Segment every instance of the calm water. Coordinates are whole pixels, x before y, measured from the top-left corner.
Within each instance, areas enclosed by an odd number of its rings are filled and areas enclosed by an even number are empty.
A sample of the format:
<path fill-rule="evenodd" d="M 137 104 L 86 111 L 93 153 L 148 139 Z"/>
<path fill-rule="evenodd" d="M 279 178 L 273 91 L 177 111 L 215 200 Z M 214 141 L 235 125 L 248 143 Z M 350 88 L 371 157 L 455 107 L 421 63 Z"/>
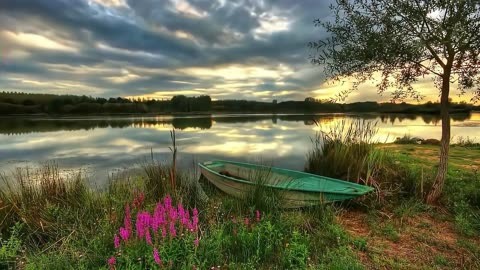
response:
<path fill-rule="evenodd" d="M 223 115 L 179 117 L 168 116 L 146 117 L 94 117 L 72 118 L 0 118 L 0 171 L 9 172 L 16 167 L 35 166 L 44 162 L 54 160 L 63 168 L 68 169 L 82 168 L 88 171 L 92 179 L 106 179 L 108 174 L 120 169 L 137 165 L 150 155 L 152 149 L 156 160 L 167 160 L 170 156 L 170 130 L 174 127 L 177 131 L 177 143 L 179 147 L 179 164 L 184 167 L 192 166 L 193 162 L 198 162 L 216 158 L 243 161 L 257 161 L 293 169 L 303 169 L 306 154 L 311 145 L 310 139 L 320 129 L 314 122 L 321 123 L 322 130 L 344 119 L 351 121 L 357 117 L 377 122 L 379 129 L 377 139 L 383 142 L 391 142 L 397 137 L 407 134 L 424 138 L 440 138 L 441 124 L 437 117 L 429 115 L 424 116 L 404 115 L 359 115 L 325 114 L 321 115 Z M 469 115 L 460 115 L 452 117 L 452 133 L 453 139 L 463 136 L 480 141 L 480 113 L 473 113 Z"/>

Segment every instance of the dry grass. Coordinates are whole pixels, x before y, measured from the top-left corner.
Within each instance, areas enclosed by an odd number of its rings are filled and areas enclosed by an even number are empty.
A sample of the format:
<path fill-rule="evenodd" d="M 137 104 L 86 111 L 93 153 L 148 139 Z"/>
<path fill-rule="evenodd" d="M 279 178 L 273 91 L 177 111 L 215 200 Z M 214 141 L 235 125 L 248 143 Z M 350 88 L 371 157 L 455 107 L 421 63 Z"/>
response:
<path fill-rule="evenodd" d="M 362 251 L 357 251 L 362 263 L 369 269 L 478 269 L 480 265 L 480 257 L 459 244 L 463 237 L 456 232 L 453 223 L 447 220 L 443 220 L 434 214 L 423 213 L 409 217 L 397 217 L 392 214 L 385 213 L 381 214 L 372 222 L 372 217 L 366 213 L 357 211 L 347 211 L 338 216 L 338 220 L 349 234 L 356 238 L 366 239 L 368 248 Z M 381 228 L 386 228 L 392 223 L 399 238 L 393 238 Z M 480 244 L 480 237 L 468 239 L 475 244 Z"/>

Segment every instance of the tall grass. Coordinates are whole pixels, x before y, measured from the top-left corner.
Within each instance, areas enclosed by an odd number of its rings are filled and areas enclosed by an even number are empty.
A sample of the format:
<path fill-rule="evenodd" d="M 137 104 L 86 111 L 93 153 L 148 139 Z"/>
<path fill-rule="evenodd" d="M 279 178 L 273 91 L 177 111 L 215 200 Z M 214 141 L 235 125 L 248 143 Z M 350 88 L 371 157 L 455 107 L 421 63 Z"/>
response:
<path fill-rule="evenodd" d="M 242 200 L 244 207 L 251 210 L 256 209 L 269 213 L 274 213 L 278 212 L 281 208 L 284 201 L 284 197 L 281 191 L 275 188 L 271 187 L 271 185 L 279 184 L 281 180 L 274 179 L 272 174 L 271 167 L 264 167 L 263 169 L 257 170 L 252 170 L 248 178 L 253 183 Z M 286 184 L 288 185 L 288 181 Z"/>
<path fill-rule="evenodd" d="M 75 174 L 62 174 L 55 163 L 48 163 L 36 169 L 22 168 L 17 168 L 11 176 L 1 175 L 1 179 L 3 182 L 3 187 L 0 191 L 0 211 L 2 219 L 0 221 L 0 232 L 4 232 L 15 223 L 20 222 L 24 223 L 30 236 L 32 241 L 43 243 L 56 236 L 56 232 L 62 229 L 58 225 L 56 221 L 60 218 L 55 215 L 55 211 L 61 207 L 78 210 L 85 209 L 86 203 L 90 196 L 81 173 Z M 75 222 L 76 217 L 72 216 L 70 221 Z"/>
<path fill-rule="evenodd" d="M 142 165 L 143 170 L 146 174 L 146 178 L 144 182 L 146 192 L 146 196 L 154 201 L 169 195 L 188 206 L 195 206 L 200 203 L 204 203 L 208 200 L 208 196 L 204 192 L 197 180 L 196 165 L 190 173 L 179 172 L 177 169 L 177 155 L 178 153 L 175 129 L 170 132 L 171 138 L 171 145 L 169 148 L 172 153 L 172 160 L 171 164 L 155 160 L 152 149 L 150 160 L 146 159 L 145 160 Z"/>
<path fill-rule="evenodd" d="M 373 139 L 378 130 L 376 122 L 361 120 L 357 120 L 350 122 L 342 120 L 325 130 L 317 133 L 312 140 L 313 146 L 312 150 L 307 155 L 307 161 L 306 170 L 309 172 L 357 182 L 359 181 L 368 182 L 372 176 L 376 173 L 377 166 L 381 163 L 383 155 L 377 151 L 373 145 L 377 142 Z"/>
<path fill-rule="evenodd" d="M 421 197 L 421 182 L 418 174 L 413 174 L 406 168 L 399 167 L 396 163 L 395 157 L 384 149 L 377 147 L 380 142 L 375 139 L 378 130 L 376 122 L 361 120 L 349 121 L 343 120 L 317 133 L 312 140 L 312 148 L 307 155 L 307 162 L 305 170 L 312 173 L 359 183 L 371 186 L 375 188 L 378 202 L 384 202 L 388 198 L 406 195 L 406 196 L 417 195 Z"/>
<path fill-rule="evenodd" d="M 188 206 L 194 206 L 198 204 L 203 204 L 208 200 L 208 196 L 205 193 L 197 180 L 195 172 L 189 172 L 189 173 L 178 171 L 172 168 L 172 166 L 155 160 L 145 161 L 142 167 L 147 177 L 144 182 L 145 186 L 146 196 L 153 200 L 164 197 L 169 194 L 177 200 L 182 201 L 182 203 Z M 175 170 L 175 182 L 171 182 L 171 172 Z M 173 183 L 176 186 L 172 186 Z"/>
<path fill-rule="evenodd" d="M 460 146 L 468 148 L 480 148 L 480 142 L 467 136 L 468 137 L 465 137 L 459 136 L 453 145 Z"/>

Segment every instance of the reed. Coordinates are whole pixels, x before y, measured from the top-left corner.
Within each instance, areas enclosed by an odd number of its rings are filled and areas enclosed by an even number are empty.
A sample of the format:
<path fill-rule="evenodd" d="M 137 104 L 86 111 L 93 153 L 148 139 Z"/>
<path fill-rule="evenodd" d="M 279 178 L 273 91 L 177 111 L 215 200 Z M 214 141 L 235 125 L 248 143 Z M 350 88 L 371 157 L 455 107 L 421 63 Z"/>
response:
<path fill-rule="evenodd" d="M 252 180 L 252 184 L 249 191 L 247 192 L 242 201 L 245 208 L 250 209 L 257 209 L 269 213 L 275 213 L 279 211 L 281 207 L 284 197 L 282 193 L 276 189 L 268 186 L 270 185 L 274 185 L 278 182 L 283 181 L 290 181 L 287 179 L 272 179 L 272 172 L 270 167 L 265 166 L 263 170 L 256 170 L 251 172 L 247 178 Z"/>
<path fill-rule="evenodd" d="M 15 223 L 20 222 L 25 224 L 26 231 L 32 241 L 39 243 L 44 243 L 53 238 L 56 238 L 63 228 L 56 221 L 60 218 L 55 215 L 55 211 L 60 208 L 82 211 L 88 206 L 87 200 L 91 199 L 90 194 L 83 177 L 81 173 L 67 174 L 60 171 L 57 164 L 53 163 L 48 163 L 36 169 L 22 168 L 18 168 L 10 175 L 0 175 L 3 182 L 3 187 L 0 191 L 0 213 L 2 217 L 0 220 L 0 232 L 4 232 Z M 63 225 L 66 225 L 67 221 L 74 223 L 77 221 L 75 215 L 65 217 Z"/>
<path fill-rule="evenodd" d="M 324 131 L 318 132 L 312 140 L 313 147 L 307 155 L 307 160 L 306 171 L 322 175 L 358 182 L 362 180 L 365 182 L 371 181 L 366 177 L 374 175 L 376 171 L 375 165 L 381 161 L 382 155 L 376 152 L 374 144 L 378 142 L 374 138 L 378 130 L 376 122 L 372 122 L 364 120 L 356 120 L 352 122 L 342 120 L 331 126 Z"/>

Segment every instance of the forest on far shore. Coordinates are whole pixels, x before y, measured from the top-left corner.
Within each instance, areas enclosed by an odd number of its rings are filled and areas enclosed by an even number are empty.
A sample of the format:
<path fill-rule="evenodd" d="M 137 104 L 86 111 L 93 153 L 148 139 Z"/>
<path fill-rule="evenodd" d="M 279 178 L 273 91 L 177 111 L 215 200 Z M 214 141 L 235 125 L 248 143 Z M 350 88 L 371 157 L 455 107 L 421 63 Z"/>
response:
<path fill-rule="evenodd" d="M 269 102 L 246 100 L 218 100 L 212 101 L 211 97 L 206 95 L 191 97 L 180 95 L 173 96 L 170 100 L 146 99 L 142 98 L 132 99 L 118 97 L 106 98 L 85 96 L 21 93 L 20 92 L 0 92 L 0 115 L 37 114 L 132 114 L 155 113 L 197 113 L 220 112 L 251 113 L 334 113 L 357 112 L 400 113 L 425 114 L 437 114 L 441 111 L 439 103 L 427 102 L 422 104 L 396 103 L 380 103 L 372 101 L 350 103 L 345 104 L 316 99 L 309 97 L 302 101 L 286 101 L 278 102 L 274 100 Z M 451 102 L 450 107 L 451 113 L 468 113 L 474 110 L 480 110 L 480 106 L 476 106 L 465 102 L 457 103 Z"/>

